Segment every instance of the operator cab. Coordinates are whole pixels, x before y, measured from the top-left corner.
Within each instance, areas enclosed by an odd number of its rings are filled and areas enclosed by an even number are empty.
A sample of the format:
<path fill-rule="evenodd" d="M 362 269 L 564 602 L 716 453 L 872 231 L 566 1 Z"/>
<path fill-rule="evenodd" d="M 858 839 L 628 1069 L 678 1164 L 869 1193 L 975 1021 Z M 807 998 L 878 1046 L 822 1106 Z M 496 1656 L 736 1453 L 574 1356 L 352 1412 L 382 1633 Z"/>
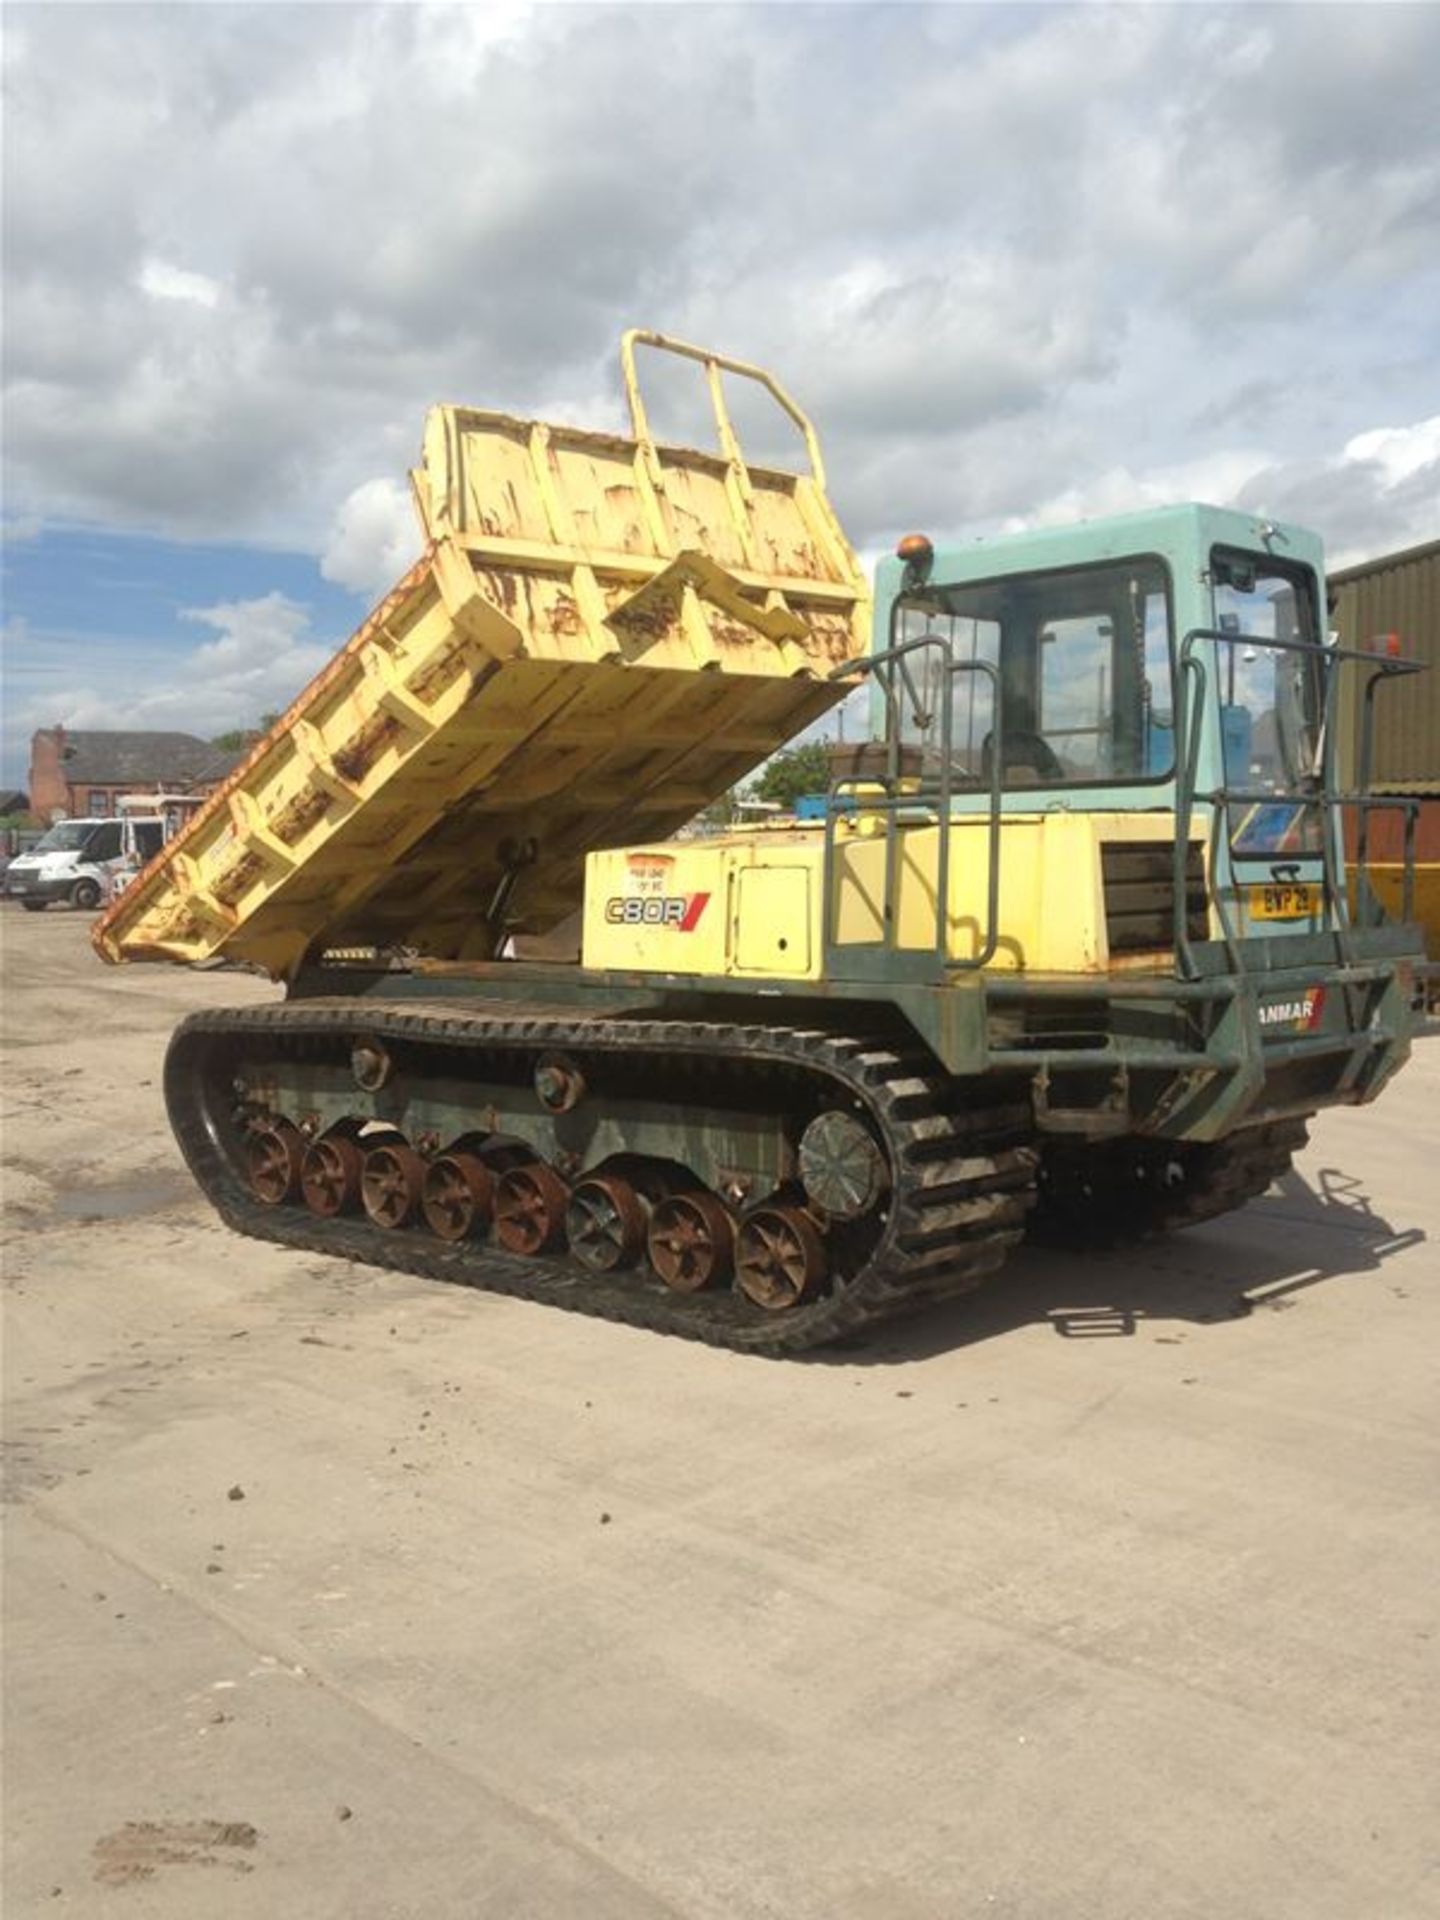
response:
<path fill-rule="evenodd" d="M 1269 933 L 1314 931 L 1325 920 L 1321 865 L 1326 835 L 1322 553 L 1315 535 L 1227 510 L 1189 505 L 1013 535 L 937 552 L 924 536 L 908 536 L 877 575 L 876 649 L 894 664 L 875 674 L 878 732 L 889 741 L 894 774 L 946 795 L 952 812 L 1134 812 L 1161 813 L 1203 824 L 1211 838 L 1210 877 L 1240 928 Z"/>
<path fill-rule="evenodd" d="M 990 786 L 998 692 L 1002 790 L 1064 793 L 1070 806 L 1085 806 L 1084 789 L 1106 789 L 1106 808 L 1122 783 L 1130 805 L 1165 805 L 1163 787 L 1175 774 L 1174 705 L 1180 646 L 1189 633 L 1206 633 L 1207 716 L 1220 721 L 1197 773 L 1202 784 L 1284 793 L 1320 778 L 1322 674 L 1315 656 L 1286 650 L 1320 642 L 1320 547 L 1313 535 L 1215 508 L 1188 506 L 993 539 L 938 554 L 921 535 L 900 541 L 896 561 L 882 562 L 877 587 L 877 650 L 929 639 L 940 644 L 911 656 L 909 693 L 897 711 L 901 741 L 934 772 L 948 730 L 950 775 L 957 790 Z"/>

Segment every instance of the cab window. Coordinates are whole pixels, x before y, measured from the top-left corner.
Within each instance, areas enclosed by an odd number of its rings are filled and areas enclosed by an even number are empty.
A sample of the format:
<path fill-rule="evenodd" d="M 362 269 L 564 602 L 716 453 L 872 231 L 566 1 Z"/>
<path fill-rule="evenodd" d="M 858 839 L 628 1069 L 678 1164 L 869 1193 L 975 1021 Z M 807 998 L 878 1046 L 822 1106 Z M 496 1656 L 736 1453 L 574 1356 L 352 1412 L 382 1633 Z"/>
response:
<path fill-rule="evenodd" d="M 947 643 L 948 656 L 938 648 L 909 655 L 918 698 L 901 701 L 902 741 L 918 751 L 925 770 L 938 770 L 943 750 L 943 706 L 949 699 L 951 776 L 961 785 L 988 786 L 995 749 L 995 687 L 999 682 L 1002 786 L 1051 788 L 1164 778 L 1173 767 L 1172 632 L 1168 575 L 1162 561 L 1146 557 L 1106 565 L 1018 576 L 982 583 L 928 588 L 898 600 L 893 634 L 897 643 L 930 635 Z M 992 665 L 996 677 L 949 667 L 976 661 Z"/>
<path fill-rule="evenodd" d="M 1232 851 L 1236 856 L 1262 858 L 1281 853 L 1318 852 L 1323 841 L 1320 806 L 1310 798 L 1321 777 L 1323 684 L 1317 655 L 1263 644 L 1267 641 L 1312 644 L 1318 637 L 1318 599 L 1313 572 L 1303 566 L 1235 549 L 1215 548 L 1210 557 L 1216 628 L 1224 637 L 1217 645 L 1222 752 L 1226 790 L 1246 797 L 1232 809 Z"/>

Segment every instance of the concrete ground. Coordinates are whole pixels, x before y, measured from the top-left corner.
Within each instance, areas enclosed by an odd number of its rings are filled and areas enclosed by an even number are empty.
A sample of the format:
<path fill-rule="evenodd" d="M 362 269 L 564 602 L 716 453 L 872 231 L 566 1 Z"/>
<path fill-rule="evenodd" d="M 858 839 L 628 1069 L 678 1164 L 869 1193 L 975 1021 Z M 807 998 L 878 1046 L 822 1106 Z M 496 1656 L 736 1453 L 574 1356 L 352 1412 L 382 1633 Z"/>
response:
<path fill-rule="evenodd" d="M 1436 1357 L 1440 1350 L 1440 1042 L 1431 1041 L 1376 1109 L 1326 1115 L 1294 1176 L 1241 1215 L 1118 1261 L 1026 1255 L 982 1297 L 863 1350 L 805 1364 L 760 1361 L 235 1239 L 209 1217 L 170 1145 L 158 1081 L 166 1031 L 188 1008 L 260 999 L 274 990 L 244 975 L 101 967 L 75 914 L 24 915 L 3 910 L 7 1222 L 6 1915 L 129 1916 L 752 1920 L 1087 1920 L 1406 1920 L 1440 1911 L 1436 1712 Z"/>

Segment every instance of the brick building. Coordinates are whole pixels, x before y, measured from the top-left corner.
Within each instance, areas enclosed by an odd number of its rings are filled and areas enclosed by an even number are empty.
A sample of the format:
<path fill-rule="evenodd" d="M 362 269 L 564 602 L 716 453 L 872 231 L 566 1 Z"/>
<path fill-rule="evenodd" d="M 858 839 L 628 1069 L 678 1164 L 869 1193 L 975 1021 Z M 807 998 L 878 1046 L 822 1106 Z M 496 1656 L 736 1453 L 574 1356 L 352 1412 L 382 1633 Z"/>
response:
<path fill-rule="evenodd" d="M 31 810 L 41 819 L 104 817 L 113 813 L 119 795 L 162 791 L 205 794 L 219 784 L 241 756 L 186 733 L 151 731 L 70 731 L 59 725 L 36 731 L 32 737 L 29 789 Z"/>

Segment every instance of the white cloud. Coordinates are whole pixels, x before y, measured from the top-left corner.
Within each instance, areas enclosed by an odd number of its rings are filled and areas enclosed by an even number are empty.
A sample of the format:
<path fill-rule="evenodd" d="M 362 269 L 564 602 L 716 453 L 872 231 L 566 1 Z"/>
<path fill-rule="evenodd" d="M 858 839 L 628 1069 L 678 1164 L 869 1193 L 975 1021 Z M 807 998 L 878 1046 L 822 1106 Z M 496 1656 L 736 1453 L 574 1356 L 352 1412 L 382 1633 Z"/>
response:
<path fill-rule="evenodd" d="M 1315 527 L 1325 539 L 1331 567 L 1338 567 L 1434 539 L 1440 531 L 1440 414 L 1406 426 L 1379 428 L 1351 437 L 1338 453 L 1307 462 L 1277 462 L 1251 478 L 1237 495 L 1237 503 L 1248 509 L 1290 518 Z"/>
<path fill-rule="evenodd" d="M 1355 436 L 1345 446 L 1342 459 L 1352 462 L 1372 462 L 1383 472 L 1387 486 L 1394 487 L 1440 461 L 1440 413 L 1409 427 L 1378 429 Z"/>
<path fill-rule="evenodd" d="M 178 267 L 152 257 L 143 263 L 139 275 L 139 285 L 145 293 L 156 299 L 184 300 L 212 309 L 219 304 L 221 289 L 217 282 L 205 275 Z"/>
<path fill-rule="evenodd" d="M 1406 426 L 1374 429 L 1352 437 L 1339 449 L 1302 462 L 1283 462 L 1266 449 L 1228 449 L 1185 463 L 1141 469 L 1116 464 L 1040 501 L 1030 512 L 1006 516 L 999 530 L 1009 532 L 1192 500 L 1267 514 L 1309 526 L 1323 536 L 1332 568 L 1434 538 L 1440 530 L 1440 414 Z"/>
<path fill-rule="evenodd" d="M 340 585 L 378 599 L 417 558 L 421 545 L 415 509 L 408 490 L 391 479 L 377 478 L 361 483 L 341 504 L 321 554 L 320 569 L 324 577 Z"/>
<path fill-rule="evenodd" d="M 1257 452 L 1225 451 L 1193 461 L 1139 472 L 1118 464 L 1039 503 L 1030 513 L 1007 516 L 1000 531 L 1011 532 L 1196 500 L 1223 505 L 1235 499 L 1247 482 L 1267 465 L 1266 456 Z"/>
<path fill-rule="evenodd" d="M 16 703 L 7 715 L 7 730 L 26 743 L 34 728 L 62 723 L 75 729 L 110 728 L 175 729 L 208 738 L 236 727 L 253 726 L 263 712 L 285 708 L 329 658 L 331 649 L 310 639 L 308 611 L 278 590 L 261 597 L 183 610 L 181 617 L 214 633 L 188 654 L 148 657 L 142 650 L 128 647 L 114 669 L 94 671 L 84 681 L 48 685 L 42 693 Z M 6 641 L 18 648 L 29 640 L 24 631 L 12 626 Z"/>
<path fill-rule="evenodd" d="M 400 539 L 395 497 L 429 404 L 441 399 L 609 422 L 616 389 L 607 359 L 622 325 L 649 322 L 771 364 L 815 416 L 851 536 L 883 546 L 907 522 L 945 529 L 1033 514 L 1069 496 L 1121 498 L 1168 474 L 1206 477 L 1253 450 L 1257 470 L 1319 466 L 1384 423 L 1431 412 L 1440 238 L 1439 8 L 1392 8 L 239 6 L 28 9 L 7 36 L 6 498 L 12 513 L 304 547 L 337 579 L 375 590 Z M 1223 399 L 1255 395 L 1237 426 Z"/>
<path fill-rule="evenodd" d="M 309 624 L 308 610 L 277 589 L 260 597 L 178 610 L 180 619 L 211 628 L 221 636 L 200 646 L 191 658 L 190 669 L 222 680 L 271 672 L 278 662 L 285 662 L 295 653 Z"/>

